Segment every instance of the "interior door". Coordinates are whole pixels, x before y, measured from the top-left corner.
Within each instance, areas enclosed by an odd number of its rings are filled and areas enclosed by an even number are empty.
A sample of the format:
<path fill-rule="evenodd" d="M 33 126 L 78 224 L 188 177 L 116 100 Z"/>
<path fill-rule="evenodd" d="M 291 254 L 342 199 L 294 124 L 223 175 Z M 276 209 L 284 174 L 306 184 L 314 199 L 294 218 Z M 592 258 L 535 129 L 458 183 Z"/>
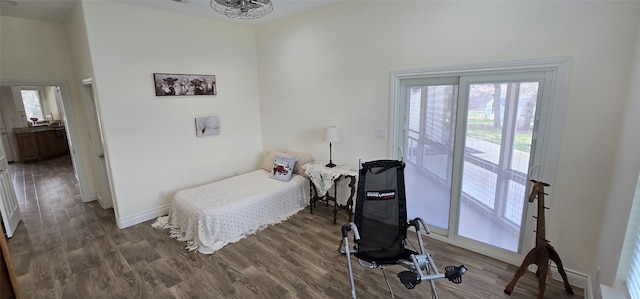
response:
<path fill-rule="evenodd" d="M 93 164 L 95 165 L 96 185 L 96 193 L 98 200 L 102 207 L 106 209 L 112 207 L 112 194 L 106 164 L 103 138 L 97 108 L 93 91 L 92 80 L 83 81 L 87 94 L 87 104 L 86 102 L 87 115 L 90 116 L 89 123 L 89 128 L 93 158 Z"/>
<path fill-rule="evenodd" d="M 15 150 L 15 138 L 12 131 L 16 124 L 21 122 L 19 117 L 20 113 L 17 111 L 14 98 L 15 95 L 12 91 L 12 87 L 8 86 L 0 86 L 0 136 L 5 152 L 6 157 L 8 162 L 20 160 Z"/>
<path fill-rule="evenodd" d="M 0 211 L 2 218 L 5 231 L 8 237 L 12 237 L 20 221 L 21 214 L 20 212 L 18 203 L 8 165 L 4 149 L 0 142 Z"/>
<path fill-rule="evenodd" d="M 2 143 L 5 148 L 6 146 L 5 154 L 7 162 L 12 162 L 16 160 L 12 150 L 11 143 L 10 139 L 11 135 L 8 131 L 6 126 L 5 125 L 3 114 L 0 108 L 0 135 L 1 143 Z"/>

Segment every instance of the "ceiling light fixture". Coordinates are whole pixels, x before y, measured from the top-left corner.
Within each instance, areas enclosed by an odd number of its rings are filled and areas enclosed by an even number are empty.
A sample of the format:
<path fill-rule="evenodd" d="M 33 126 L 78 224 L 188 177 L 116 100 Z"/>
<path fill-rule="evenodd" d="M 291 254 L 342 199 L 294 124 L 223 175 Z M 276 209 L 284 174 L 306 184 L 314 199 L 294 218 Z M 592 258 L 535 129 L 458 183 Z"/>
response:
<path fill-rule="evenodd" d="M 251 19 L 259 18 L 270 13 L 274 9 L 271 0 L 210 0 L 210 5 L 217 13 L 225 15 L 230 18 Z"/>

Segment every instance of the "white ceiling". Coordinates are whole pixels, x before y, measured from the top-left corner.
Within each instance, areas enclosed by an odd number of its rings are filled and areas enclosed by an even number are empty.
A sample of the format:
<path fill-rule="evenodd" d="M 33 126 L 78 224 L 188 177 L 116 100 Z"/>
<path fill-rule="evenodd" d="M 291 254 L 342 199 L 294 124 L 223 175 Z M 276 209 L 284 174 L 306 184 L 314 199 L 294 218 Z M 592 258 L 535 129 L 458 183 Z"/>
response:
<path fill-rule="evenodd" d="M 114 1 L 134 5 L 174 12 L 189 15 L 219 20 L 223 20 L 252 25 L 256 25 L 265 24 L 280 19 L 284 18 L 328 4 L 339 0 L 272 0 L 274 9 L 272 13 L 259 19 L 249 20 L 243 20 L 231 19 L 216 13 L 209 7 L 209 0 L 182 0 L 182 2 L 177 2 L 170 0 L 89 0 L 92 1 Z M 24 18 L 52 22 L 64 22 L 68 17 L 73 7 L 77 0 L 2 0 L 0 7 L 0 15 Z"/>
<path fill-rule="evenodd" d="M 21 0 L 2 0 L 0 6 L 0 15 L 31 19 L 52 22 L 64 22 L 68 17 L 75 2 L 75 0 L 54 0 L 43 1 Z"/>

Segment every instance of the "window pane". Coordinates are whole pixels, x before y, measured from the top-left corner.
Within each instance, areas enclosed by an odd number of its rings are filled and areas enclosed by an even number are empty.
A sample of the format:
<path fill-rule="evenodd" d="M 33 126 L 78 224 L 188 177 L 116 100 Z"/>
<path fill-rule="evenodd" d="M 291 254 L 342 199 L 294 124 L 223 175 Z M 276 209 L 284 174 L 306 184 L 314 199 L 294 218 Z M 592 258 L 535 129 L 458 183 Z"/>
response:
<path fill-rule="evenodd" d="M 619 271 L 627 272 L 627 286 L 631 299 L 640 299 L 640 177 L 638 177 L 635 194 L 632 205 L 627 228 L 623 249 L 620 260 Z"/>
<path fill-rule="evenodd" d="M 39 120 L 43 120 L 44 116 L 41 105 L 40 90 L 21 90 L 22 97 L 24 105 L 26 115 L 28 119 L 35 118 Z"/>
<path fill-rule="evenodd" d="M 453 152 L 453 135 L 455 122 L 452 118 L 455 113 L 455 100 L 457 96 L 457 85 L 426 85 L 419 87 L 412 87 L 409 94 L 409 126 L 408 139 L 405 148 L 409 149 L 410 153 L 405 173 L 407 196 L 408 214 L 409 218 L 421 217 L 430 225 L 448 230 L 452 174 Z"/>
<path fill-rule="evenodd" d="M 518 252 L 520 231 L 526 195 L 527 179 L 533 131 L 533 123 L 538 91 L 538 82 L 519 82 L 511 83 L 471 84 L 469 88 L 467 127 L 465 142 L 462 189 L 462 201 L 459 234 L 466 237 L 514 252 Z"/>

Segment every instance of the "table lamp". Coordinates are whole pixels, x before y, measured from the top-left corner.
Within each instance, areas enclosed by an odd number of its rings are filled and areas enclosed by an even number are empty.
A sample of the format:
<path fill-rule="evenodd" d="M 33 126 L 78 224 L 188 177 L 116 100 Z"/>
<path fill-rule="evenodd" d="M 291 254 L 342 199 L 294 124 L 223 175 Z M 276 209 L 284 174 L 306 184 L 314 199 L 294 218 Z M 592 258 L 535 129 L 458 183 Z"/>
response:
<path fill-rule="evenodd" d="M 329 163 L 324 166 L 331 168 L 336 166 L 332 161 L 332 142 L 335 142 L 339 140 L 339 139 L 336 126 L 330 126 L 324 128 L 323 137 L 323 142 L 329 142 L 330 152 L 330 159 Z"/>

